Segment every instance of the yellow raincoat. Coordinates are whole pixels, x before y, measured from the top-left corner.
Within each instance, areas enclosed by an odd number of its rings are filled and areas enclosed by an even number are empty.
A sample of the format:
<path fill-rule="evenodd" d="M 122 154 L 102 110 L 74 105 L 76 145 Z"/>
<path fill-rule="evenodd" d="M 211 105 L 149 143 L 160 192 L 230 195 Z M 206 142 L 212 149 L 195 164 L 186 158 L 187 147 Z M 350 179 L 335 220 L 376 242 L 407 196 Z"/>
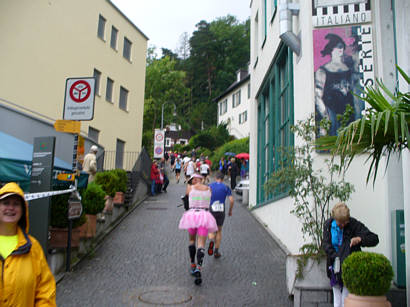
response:
<path fill-rule="evenodd" d="M 36 306 L 56 306 L 55 297 L 56 299 L 56 286 L 54 278 L 49 268 L 41 246 L 35 238 L 27 234 L 29 226 L 28 219 L 28 203 L 24 201 L 25 206 L 17 228 L 18 242 L 17 246 L 13 252 L 4 260 L 0 254 L 1 269 L 0 292 L 0 306 L 19 306 L 23 307 Z M 0 196 L 7 193 L 16 193 L 24 199 L 24 193 L 16 183 L 9 183 L 0 189 Z"/>

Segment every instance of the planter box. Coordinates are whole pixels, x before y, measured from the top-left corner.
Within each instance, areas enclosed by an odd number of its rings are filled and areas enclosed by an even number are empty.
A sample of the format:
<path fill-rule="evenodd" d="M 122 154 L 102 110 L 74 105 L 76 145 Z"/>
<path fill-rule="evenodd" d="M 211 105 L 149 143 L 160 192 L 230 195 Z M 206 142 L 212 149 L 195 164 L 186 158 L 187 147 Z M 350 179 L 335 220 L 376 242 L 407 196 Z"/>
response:
<path fill-rule="evenodd" d="M 51 227 L 50 230 L 50 238 L 49 243 L 52 248 L 66 248 L 67 246 L 68 234 L 68 229 L 66 228 L 57 228 Z M 71 243 L 71 247 L 78 247 L 80 242 L 80 234 L 81 232 L 79 228 L 74 228 L 76 229 L 72 229 Z"/>
<path fill-rule="evenodd" d="M 316 306 L 320 304 L 320 306 L 332 305 L 333 299 L 333 294 L 330 286 L 330 282 L 326 272 L 326 258 L 321 259 L 319 263 L 310 259 L 308 261 L 304 269 L 302 279 L 295 279 L 295 276 L 297 268 L 297 260 L 298 256 L 288 256 L 286 266 L 287 281 L 290 293 L 294 294 L 294 307 L 309 306 Z"/>
<path fill-rule="evenodd" d="M 113 203 L 116 204 L 124 204 L 124 202 L 125 196 L 123 192 L 116 192 L 115 197 L 114 195 Z"/>
<path fill-rule="evenodd" d="M 96 215 L 86 214 L 87 220 L 86 224 L 85 222 L 86 228 L 86 236 L 87 238 L 91 238 L 96 236 L 96 231 L 97 217 Z"/>

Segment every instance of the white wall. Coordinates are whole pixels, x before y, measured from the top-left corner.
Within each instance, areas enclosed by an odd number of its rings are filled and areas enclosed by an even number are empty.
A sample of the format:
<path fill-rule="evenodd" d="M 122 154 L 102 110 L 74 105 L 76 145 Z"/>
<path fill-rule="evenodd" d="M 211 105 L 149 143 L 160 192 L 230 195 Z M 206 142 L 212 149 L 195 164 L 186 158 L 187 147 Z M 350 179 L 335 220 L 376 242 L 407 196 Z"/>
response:
<path fill-rule="evenodd" d="M 246 81 L 238 87 L 228 93 L 221 98 L 218 102 L 218 124 L 225 123 L 229 123 L 228 128 L 229 134 L 235 136 L 235 138 L 240 139 L 249 136 L 250 130 L 250 113 L 249 115 L 250 101 L 251 101 L 248 97 L 248 85 L 250 81 Z M 240 90 L 241 92 L 241 104 L 232 109 L 232 95 Z M 219 116 L 220 105 L 226 98 L 227 102 L 227 112 Z M 247 121 L 240 124 L 239 121 L 239 114 L 243 113 L 243 112 L 248 110 Z"/>
<path fill-rule="evenodd" d="M 347 203 L 351 210 L 351 215 L 361 221 L 373 231 L 379 235 L 380 243 L 373 251 L 380 252 L 391 258 L 390 235 L 390 210 L 387 189 L 388 185 L 395 185 L 400 183 L 400 178 L 384 176 L 383 160 L 380 166 L 378 178 L 373 188 L 372 182 L 366 185 L 366 179 L 369 163 L 365 164 L 366 156 L 360 156 L 353 161 L 345 179 L 355 185 L 355 192 Z M 312 26 L 311 1 L 299 1 L 300 9 L 299 17 L 294 17 L 294 33 L 301 36 L 301 43 L 302 49 L 300 59 L 294 54 L 294 113 L 295 123 L 299 120 L 304 119 L 310 114 L 314 112 L 314 86 Z M 257 102 L 255 98 L 269 70 L 277 48 L 279 44 L 278 21 L 278 13 L 271 24 L 269 19 L 267 39 L 263 47 L 256 50 L 252 47 L 251 54 L 251 89 L 253 101 L 251 105 L 250 174 L 250 206 L 256 206 L 257 174 Z M 300 232 L 300 225 L 296 219 L 290 212 L 293 206 L 291 198 L 285 198 L 257 208 L 252 211 L 286 247 L 291 254 L 298 254 L 304 240 Z M 260 1 L 253 1 L 251 9 L 251 27 L 254 26 L 254 19 L 260 7 Z M 323 167 L 323 161 L 328 155 L 319 155 L 314 159 L 318 167 Z M 254 38 L 251 38 L 251 47 L 256 46 L 253 42 Z M 300 140 L 295 139 L 295 145 L 300 144 Z M 383 59 L 377 59 L 383 63 Z M 251 33 L 255 32 L 251 28 Z"/>

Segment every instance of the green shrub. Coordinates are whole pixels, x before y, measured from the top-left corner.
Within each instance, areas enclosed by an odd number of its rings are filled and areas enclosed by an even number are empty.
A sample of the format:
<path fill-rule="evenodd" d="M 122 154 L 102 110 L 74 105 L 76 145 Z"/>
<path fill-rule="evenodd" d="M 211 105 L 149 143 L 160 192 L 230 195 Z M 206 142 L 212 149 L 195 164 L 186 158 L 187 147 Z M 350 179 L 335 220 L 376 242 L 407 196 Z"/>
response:
<path fill-rule="evenodd" d="M 119 180 L 117 185 L 117 189 L 116 192 L 121 192 L 125 193 L 127 189 L 128 178 L 127 175 L 126 171 L 122 169 L 114 169 L 116 170 L 112 170 L 111 172 L 118 176 Z"/>
<path fill-rule="evenodd" d="M 384 255 L 370 252 L 354 252 L 345 259 L 342 266 L 342 279 L 347 289 L 353 294 L 361 296 L 384 296 L 390 288 L 393 275 L 392 267 L 389 260 Z"/>
<path fill-rule="evenodd" d="M 214 169 L 218 168 L 220 158 L 224 156 L 225 152 L 233 152 L 237 154 L 242 152 L 249 153 L 249 137 L 244 138 L 231 141 L 227 143 L 216 149 L 210 159 L 212 163 L 212 168 Z"/>
<path fill-rule="evenodd" d="M 82 203 L 84 208 L 84 212 L 87 214 L 95 215 L 103 210 L 105 205 L 105 201 L 104 199 L 106 194 L 102 188 L 101 186 L 94 182 L 92 182 L 88 184 L 88 185 L 82 196 Z"/>
<path fill-rule="evenodd" d="M 68 228 L 68 200 L 71 194 L 67 193 L 67 194 L 56 195 L 51 197 L 51 207 L 50 222 L 50 226 L 58 228 Z M 87 221 L 85 215 L 84 210 L 80 218 L 73 220 L 73 228 L 79 227 Z"/>
<path fill-rule="evenodd" d="M 201 147 L 206 148 L 213 150 L 218 147 L 222 145 L 230 140 L 230 136 L 225 124 L 221 124 L 223 125 L 215 126 L 211 127 L 198 133 L 190 139 L 189 145 L 193 148 Z"/>
<path fill-rule="evenodd" d="M 99 184 L 107 195 L 114 197 L 115 193 L 117 192 L 117 188 L 119 180 L 120 180 L 117 175 L 117 174 L 111 171 L 106 171 L 102 172 L 98 172 L 96 175 L 95 179 L 95 183 Z"/>

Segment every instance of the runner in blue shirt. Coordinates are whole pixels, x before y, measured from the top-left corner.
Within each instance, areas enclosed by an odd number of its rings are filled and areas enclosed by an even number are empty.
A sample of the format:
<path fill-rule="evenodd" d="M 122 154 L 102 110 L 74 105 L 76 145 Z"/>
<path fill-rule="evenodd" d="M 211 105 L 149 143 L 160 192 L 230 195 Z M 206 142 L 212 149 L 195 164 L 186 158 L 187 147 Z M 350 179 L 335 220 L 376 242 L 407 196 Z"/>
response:
<path fill-rule="evenodd" d="M 222 237 L 222 227 L 224 222 L 225 216 L 225 201 L 227 196 L 229 198 L 230 204 L 228 215 L 232 217 L 232 211 L 234 203 L 234 199 L 232 195 L 231 189 L 223 183 L 224 174 L 221 172 L 216 173 L 216 181 L 209 185 L 212 191 L 210 204 L 210 211 L 213 215 L 217 223 L 218 229 L 217 233 L 211 233 L 207 236 L 210 240 L 208 251 L 208 255 L 212 256 L 213 254 L 216 259 L 221 257 L 219 250 Z"/>

